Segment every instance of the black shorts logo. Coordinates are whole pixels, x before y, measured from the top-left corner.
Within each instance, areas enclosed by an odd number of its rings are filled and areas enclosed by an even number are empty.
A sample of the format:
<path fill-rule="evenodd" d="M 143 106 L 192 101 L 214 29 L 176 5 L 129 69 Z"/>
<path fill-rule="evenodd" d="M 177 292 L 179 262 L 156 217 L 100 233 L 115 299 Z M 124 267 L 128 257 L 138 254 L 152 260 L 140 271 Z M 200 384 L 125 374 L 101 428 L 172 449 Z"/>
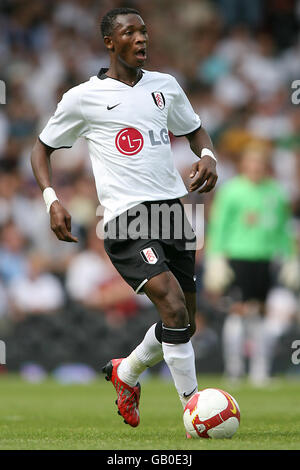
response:
<path fill-rule="evenodd" d="M 140 252 L 140 253 L 144 261 L 149 264 L 156 264 L 159 258 L 157 253 L 155 249 L 151 247 L 149 247 L 141 251 Z"/>

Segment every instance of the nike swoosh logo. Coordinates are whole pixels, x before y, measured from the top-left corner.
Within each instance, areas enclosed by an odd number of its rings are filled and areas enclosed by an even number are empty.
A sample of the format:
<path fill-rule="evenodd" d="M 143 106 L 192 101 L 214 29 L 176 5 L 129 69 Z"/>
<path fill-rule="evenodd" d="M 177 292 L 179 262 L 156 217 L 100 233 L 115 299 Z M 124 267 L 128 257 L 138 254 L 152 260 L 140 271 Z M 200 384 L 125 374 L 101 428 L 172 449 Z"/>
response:
<path fill-rule="evenodd" d="M 185 398 L 186 398 L 190 396 L 197 390 L 197 385 L 194 390 L 190 393 L 187 395 L 186 394 L 184 391 L 183 395 Z"/>
<path fill-rule="evenodd" d="M 107 110 L 111 110 L 121 104 L 122 103 L 119 103 L 113 106 L 111 106 L 107 105 Z"/>
<path fill-rule="evenodd" d="M 236 407 L 233 401 L 230 396 L 226 393 L 225 394 L 226 396 L 232 405 L 232 409 L 231 407 L 230 410 L 234 415 L 235 413 L 236 415 L 237 411 Z"/>

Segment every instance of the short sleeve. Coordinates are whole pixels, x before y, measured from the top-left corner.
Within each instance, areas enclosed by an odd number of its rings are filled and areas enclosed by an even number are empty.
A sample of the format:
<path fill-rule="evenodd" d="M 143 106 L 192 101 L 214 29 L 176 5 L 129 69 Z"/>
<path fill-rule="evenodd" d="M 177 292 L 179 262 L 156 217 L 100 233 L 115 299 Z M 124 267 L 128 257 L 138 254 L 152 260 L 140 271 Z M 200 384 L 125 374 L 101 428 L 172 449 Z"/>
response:
<path fill-rule="evenodd" d="M 168 114 L 168 129 L 176 136 L 180 136 L 188 134 L 199 128 L 201 126 L 201 122 L 200 118 L 194 111 L 185 93 L 176 80 L 174 78 L 174 97 L 169 107 Z"/>
<path fill-rule="evenodd" d="M 48 146 L 56 149 L 66 147 L 72 147 L 78 137 L 83 136 L 88 132 L 88 126 L 82 115 L 80 107 L 80 93 L 78 89 L 80 87 L 74 87 L 64 94 L 61 101 L 58 104 L 55 113 L 49 120 L 42 132 L 40 133 L 39 138 L 42 142 Z"/>

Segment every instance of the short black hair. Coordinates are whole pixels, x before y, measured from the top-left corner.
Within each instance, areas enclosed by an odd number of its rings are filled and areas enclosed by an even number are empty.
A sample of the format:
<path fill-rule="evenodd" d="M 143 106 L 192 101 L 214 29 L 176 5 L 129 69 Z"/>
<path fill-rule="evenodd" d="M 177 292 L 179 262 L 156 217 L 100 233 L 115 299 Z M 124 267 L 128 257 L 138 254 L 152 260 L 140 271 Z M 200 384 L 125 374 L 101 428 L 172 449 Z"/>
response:
<path fill-rule="evenodd" d="M 115 8 L 107 12 L 103 17 L 101 21 L 101 32 L 104 39 L 105 36 L 109 36 L 112 34 L 115 20 L 118 15 L 122 15 L 135 14 L 140 16 L 140 12 L 135 9 L 126 7 L 122 7 L 118 8 Z"/>

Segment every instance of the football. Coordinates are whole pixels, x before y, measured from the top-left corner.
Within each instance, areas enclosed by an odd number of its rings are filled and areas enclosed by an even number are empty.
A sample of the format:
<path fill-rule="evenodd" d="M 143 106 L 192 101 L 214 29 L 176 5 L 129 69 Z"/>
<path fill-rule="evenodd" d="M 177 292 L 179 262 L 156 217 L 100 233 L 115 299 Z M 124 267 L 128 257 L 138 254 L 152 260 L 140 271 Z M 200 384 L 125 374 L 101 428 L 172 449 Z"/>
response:
<path fill-rule="evenodd" d="M 193 438 L 231 438 L 236 432 L 239 427 L 240 421 L 240 410 L 237 401 L 228 393 L 222 390 L 214 388 L 207 388 L 196 393 L 189 401 L 185 407 L 183 418 L 186 431 Z"/>

